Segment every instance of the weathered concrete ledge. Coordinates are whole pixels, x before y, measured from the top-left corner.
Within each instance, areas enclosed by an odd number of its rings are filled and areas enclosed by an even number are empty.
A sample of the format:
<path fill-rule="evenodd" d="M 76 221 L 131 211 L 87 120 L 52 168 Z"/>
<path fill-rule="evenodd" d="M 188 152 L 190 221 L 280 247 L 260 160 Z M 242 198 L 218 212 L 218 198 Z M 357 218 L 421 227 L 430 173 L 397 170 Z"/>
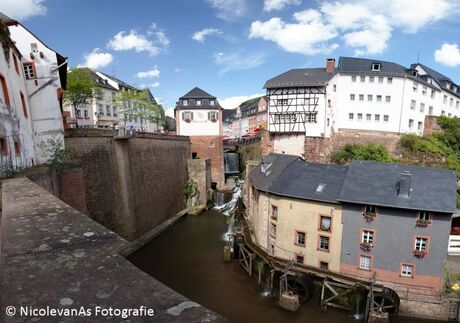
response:
<path fill-rule="evenodd" d="M 146 274 L 119 255 L 118 251 L 127 246 L 128 242 L 84 215 L 75 210 L 26 178 L 4 180 L 2 187 L 2 203 L 3 209 L 0 232 L 0 321 L 14 322 L 35 321 L 48 322 L 52 321 L 85 322 L 100 320 L 139 322 L 155 321 L 166 322 L 199 322 L 224 321 L 222 317 L 191 301 Z M 37 309 L 53 308 L 58 309 L 77 309 L 81 307 L 92 310 L 92 316 L 68 317 L 43 317 L 39 318 L 25 317 L 18 314 L 20 306 Z M 142 306 L 156 311 L 153 317 L 132 317 L 124 320 L 120 317 L 94 317 L 95 306 L 121 309 L 138 308 Z M 5 314 L 7 306 L 15 306 L 17 315 L 9 317 Z"/>
<path fill-rule="evenodd" d="M 72 137 L 113 137 L 114 133 L 112 129 L 85 128 L 69 128 L 65 130 L 65 137 L 69 138 Z M 191 140 L 189 136 L 175 135 L 162 134 L 147 132 L 137 132 L 132 133 L 134 134 L 128 138 L 140 138 L 157 139 L 166 140 L 187 141 Z"/>

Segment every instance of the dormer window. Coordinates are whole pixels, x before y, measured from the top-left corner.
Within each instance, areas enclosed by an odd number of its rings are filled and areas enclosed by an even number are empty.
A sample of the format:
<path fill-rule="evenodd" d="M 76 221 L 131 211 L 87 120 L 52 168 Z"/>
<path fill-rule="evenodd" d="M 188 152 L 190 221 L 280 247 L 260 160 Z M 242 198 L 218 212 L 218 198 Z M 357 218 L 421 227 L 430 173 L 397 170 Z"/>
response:
<path fill-rule="evenodd" d="M 413 76 L 416 77 L 418 76 L 418 74 L 417 70 L 414 70 L 413 72 Z"/>
<path fill-rule="evenodd" d="M 372 71 L 380 71 L 381 69 L 381 64 L 379 63 L 373 63 L 372 66 Z"/>
<path fill-rule="evenodd" d="M 196 100 L 196 102 L 197 106 L 201 106 L 202 102 L 201 100 Z"/>
<path fill-rule="evenodd" d="M 446 88 L 449 89 L 450 89 L 451 85 L 449 82 L 446 82 Z"/>
<path fill-rule="evenodd" d="M 210 105 L 213 106 L 215 105 L 215 101 L 214 100 L 210 100 Z"/>
<path fill-rule="evenodd" d="M 183 104 L 183 106 L 188 106 L 188 100 L 184 99 L 182 102 Z"/>

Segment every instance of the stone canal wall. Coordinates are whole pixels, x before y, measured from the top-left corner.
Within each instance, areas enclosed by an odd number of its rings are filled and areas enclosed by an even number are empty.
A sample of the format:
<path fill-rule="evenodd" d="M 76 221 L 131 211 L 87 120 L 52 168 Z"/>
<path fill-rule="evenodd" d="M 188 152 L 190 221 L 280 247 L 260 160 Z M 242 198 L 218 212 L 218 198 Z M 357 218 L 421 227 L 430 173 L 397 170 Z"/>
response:
<path fill-rule="evenodd" d="M 114 138 L 112 130 L 98 129 L 67 129 L 65 135 L 65 147 L 74 151 L 75 157 L 79 160 L 83 173 L 87 213 L 90 217 L 129 240 L 136 239 L 176 214 L 184 207 L 184 202 L 183 190 L 187 181 L 187 160 L 190 155 L 190 144 L 189 137 L 162 135 L 147 133 L 139 133 L 132 137 Z"/>
<path fill-rule="evenodd" d="M 36 320 L 43 322 L 61 321 L 70 322 L 119 321 L 142 322 L 203 322 L 224 321 L 221 317 L 198 304 L 189 300 L 140 270 L 119 254 L 120 250 L 129 246 L 128 242 L 83 214 L 77 211 L 26 178 L 18 178 L 2 181 L 2 214 L 0 225 L 0 322 L 27 322 Z M 78 310 L 82 307 L 92 312 L 83 317 L 37 317 L 20 315 L 20 306 L 36 310 L 49 308 L 57 310 Z M 95 315 L 96 306 L 105 309 L 138 309 L 142 306 L 155 311 L 153 316 L 128 317 Z M 11 310 L 13 306 L 16 314 Z"/>

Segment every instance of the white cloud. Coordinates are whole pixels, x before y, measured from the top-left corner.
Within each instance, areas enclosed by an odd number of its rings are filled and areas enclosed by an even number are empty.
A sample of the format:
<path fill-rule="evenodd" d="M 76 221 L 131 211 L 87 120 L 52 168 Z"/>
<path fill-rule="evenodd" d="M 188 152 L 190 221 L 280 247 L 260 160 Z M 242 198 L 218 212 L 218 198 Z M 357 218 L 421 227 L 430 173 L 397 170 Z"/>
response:
<path fill-rule="evenodd" d="M 274 42 L 286 51 L 308 55 L 327 54 L 338 48 L 338 41 L 341 40 L 345 45 L 354 49 L 355 55 L 374 54 L 380 54 L 385 51 L 394 29 L 399 29 L 404 32 L 411 33 L 417 32 L 420 28 L 445 18 L 456 8 L 460 6 L 451 4 L 448 0 L 351 0 L 347 1 L 330 1 L 322 2 L 316 10 L 312 9 L 296 12 L 293 16 L 293 23 L 286 22 L 277 16 L 265 21 L 254 21 L 251 25 L 249 38 L 259 38 Z"/>
<path fill-rule="evenodd" d="M 225 20 L 233 20 L 233 19 L 245 16 L 247 12 L 247 5 L 246 0 L 206 0 L 210 5 L 218 11 L 217 16 L 218 17 Z"/>
<path fill-rule="evenodd" d="M 238 52 L 228 53 L 218 52 L 213 54 L 214 62 L 218 65 L 222 66 L 220 73 L 225 73 L 229 71 L 240 70 L 245 70 L 254 68 L 264 63 L 265 63 L 265 56 L 263 53 L 247 54 L 242 54 Z"/>
<path fill-rule="evenodd" d="M 147 84 L 145 84 L 143 83 L 138 86 L 143 89 L 148 88 L 155 88 L 160 86 L 160 82 L 158 81 L 153 83 Z"/>
<path fill-rule="evenodd" d="M 96 69 L 104 67 L 111 63 L 113 60 L 113 56 L 109 53 L 105 53 L 101 52 L 99 48 L 95 48 L 93 51 L 88 54 L 84 55 L 85 60 L 83 64 L 79 65 L 80 66 L 88 67 L 92 69 Z"/>
<path fill-rule="evenodd" d="M 150 78 L 159 77 L 160 75 L 160 71 L 159 69 L 155 67 L 154 69 L 143 72 L 139 72 L 136 74 L 138 78 Z"/>
<path fill-rule="evenodd" d="M 217 98 L 221 106 L 225 109 L 232 109 L 237 107 L 243 102 L 247 100 L 265 95 L 266 94 L 251 94 L 253 95 L 243 96 L 235 96 L 222 99 Z"/>
<path fill-rule="evenodd" d="M 179 73 L 182 72 L 182 69 L 178 67 L 177 66 L 174 70 L 175 73 Z"/>
<path fill-rule="evenodd" d="M 46 14 L 47 8 L 43 4 L 44 0 L 2 0 L 0 3 L 0 11 L 11 18 L 20 20 L 24 20 L 30 17 L 38 15 L 42 15 Z"/>
<path fill-rule="evenodd" d="M 301 4 L 301 0 L 265 0 L 263 10 L 269 12 L 275 10 L 281 10 L 290 5 L 299 5 Z"/>
<path fill-rule="evenodd" d="M 455 67 L 460 66 L 460 50 L 458 45 L 454 44 L 444 43 L 441 47 L 440 49 L 436 50 L 434 54 L 435 60 L 439 63 L 452 67 Z"/>
<path fill-rule="evenodd" d="M 109 42 L 107 46 L 115 51 L 119 51 L 134 50 L 137 52 L 142 52 L 147 51 L 151 56 L 157 55 L 164 49 L 168 46 L 170 42 L 164 31 L 158 28 L 156 24 L 152 24 L 148 31 L 146 35 L 141 34 L 134 30 L 132 30 L 128 33 L 124 31 L 117 33 Z"/>
<path fill-rule="evenodd" d="M 199 42 L 204 43 L 206 36 L 215 35 L 222 35 L 223 33 L 220 29 L 212 28 L 205 28 L 201 30 L 196 32 L 192 35 L 192 39 L 193 39 Z"/>
<path fill-rule="evenodd" d="M 337 32 L 332 26 L 325 24 L 318 19 L 319 13 L 311 9 L 306 11 L 297 13 L 293 16 L 297 23 L 284 23 L 281 18 L 275 17 L 265 22 L 255 21 L 251 25 L 249 38 L 260 38 L 275 42 L 283 49 L 288 52 L 299 53 L 307 55 L 313 55 L 323 53 L 329 53 L 339 46 L 336 44 L 330 44 L 327 42 L 337 36 Z"/>

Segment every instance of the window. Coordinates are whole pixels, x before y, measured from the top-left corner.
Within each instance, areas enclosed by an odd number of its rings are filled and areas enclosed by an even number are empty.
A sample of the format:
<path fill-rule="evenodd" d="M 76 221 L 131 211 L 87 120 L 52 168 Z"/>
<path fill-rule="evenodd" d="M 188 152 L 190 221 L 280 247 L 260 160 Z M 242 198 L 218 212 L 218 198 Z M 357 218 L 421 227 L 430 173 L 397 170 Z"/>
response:
<path fill-rule="evenodd" d="M 445 116 L 446 114 L 446 113 L 443 109 L 441 112 L 441 116 Z"/>
<path fill-rule="evenodd" d="M 429 110 L 428 113 L 429 115 L 433 115 L 433 108 L 434 110 L 433 106 L 429 106 Z"/>
<path fill-rule="evenodd" d="M 270 235 L 274 238 L 276 238 L 276 224 L 272 223 L 271 222 L 270 231 Z"/>
<path fill-rule="evenodd" d="M 413 92 L 417 92 L 418 90 L 418 84 L 415 82 L 413 82 Z"/>
<path fill-rule="evenodd" d="M 354 113 L 349 113 L 349 120 L 353 120 L 354 118 Z"/>
<path fill-rule="evenodd" d="M 188 100 L 187 99 L 183 99 L 182 104 L 183 102 L 183 106 L 188 106 Z"/>
<path fill-rule="evenodd" d="M 373 76 L 369 76 L 369 81 L 370 83 L 374 83 L 374 81 L 375 77 Z"/>
<path fill-rule="evenodd" d="M 23 63 L 24 72 L 26 79 L 32 79 L 37 77 L 36 75 L 34 63 L 33 62 Z"/>
<path fill-rule="evenodd" d="M 386 96 L 385 99 L 386 99 L 386 103 L 390 103 L 391 101 L 391 96 Z"/>
<path fill-rule="evenodd" d="M 355 100 L 355 94 L 350 94 L 350 100 L 353 101 Z"/>
<path fill-rule="evenodd" d="M 8 139 L 4 137 L 0 137 L 0 153 L 3 155 L 7 155 L 8 153 L 7 140 Z"/>
<path fill-rule="evenodd" d="M 331 101 L 332 100 L 328 99 L 328 107 L 331 107 Z"/>
<path fill-rule="evenodd" d="M 415 241 L 414 250 L 417 251 L 421 251 L 426 252 L 427 250 L 427 244 L 428 240 L 427 238 L 417 237 L 416 236 Z"/>
<path fill-rule="evenodd" d="M 6 80 L 0 73 L 0 103 L 2 103 L 8 106 L 10 105 L 10 101 L 9 96 L 8 89 L 6 81 Z"/>
<path fill-rule="evenodd" d="M 373 95 L 369 94 L 367 97 L 368 102 L 369 101 L 372 101 L 373 99 Z"/>
<path fill-rule="evenodd" d="M 387 83 L 389 84 L 393 84 L 392 83 L 393 78 L 392 77 L 388 77 L 387 79 Z"/>
<path fill-rule="evenodd" d="M 98 111 L 100 116 L 104 116 L 104 114 L 103 105 L 101 104 L 96 105 L 98 106 Z"/>
<path fill-rule="evenodd" d="M 336 84 L 334 84 L 333 87 L 333 92 L 336 92 Z"/>
<path fill-rule="evenodd" d="M 366 270 L 371 270 L 371 258 L 372 257 L 368 256 L 361 255 L 359 259 L 359 269 Z"/>
<path fill-rule="evenodd" d="M 374 116 L 374 120 L 377 122 L 381 121 L 380 120 L 380 115 L 379 114 L 375 114 Z"/>
<path fill-rule="evenodd" d="M 296 244 L 301 246 L 305 246 L 306 240 L 306 236 L 305 232 L 301 232 L 297 231 L 296 234 Z"/>
<path fill-rule="evenodd" d="M 427 92 L 427 88 L 428 87 L 424 86 L 422 88 L 422 95 L 424 95 L 425 96 Z"/>
<path fill-rule="evenodd" d="M 214 111 L 210 111 L 209 113 L 208 111 L 208 120 L 213 121 L 211 122 L 216 122 L 218 119 L 218 112 Z"/>
<path fill-rule="evenodd" d="M 418 125 L 418 131 L 422 131 L 423 129 L 423 122 L 420 122 L 419 120 Z"/>
<path fill-rule="evenodd" d="M 416 101 L 415 100 L 411 100 L 410 108 L 413 109 L 417 108 L 416 107 Z"/>
<path fill-rule="evenodd" d="M 26 103 L 24 95 L 22 91 L 20 91 L 20 97 L 23 110 L 23 113 L 25 118 L 28 118 L 28 115 Z"/>
<path fill-rule="evenodd" d="M 363 117 L 362 113 L 358 113 L 357 116 L 358 121 L 361 121 L 362 119 L 362 115 Z"/>
<path fill-rule="evenodd" d="M 88 111 L 86 108 L 84 111 L 84 117 L 87 118 L 88 118 Z"/>
<path fill-rule="evenodd" d="M 108 104 L 106 107 L 106 116 L 111 116 L 111 108 Z"/>
<path fill-rule="evenodd" d="M 323 251 L 329 251 L 329 237 L 324 236 L 320 236 L 319 245 L 319 249 Z"/>
<path fill-rule="evenodd" d="M 296 263 L 303 264 L 304 264 L 304 256 L 302 255 L 296 255 Z"/>
<path fill-rule="evenodd" d="M 384 123 L 385 122 L 389 122 L 389 115 L 384 115 L 383 118 Z"/>
<path fill-rule="evenodd" d="M 414 120 L 413 119 L 409 119 L 408 124 L 408 128 L 411 129 L 412 129 L 414 124 Z"/>
<path fill-rule="evenodd" d="M 316 112 L 312 112 L 306 115 L 306 122 L 309 123 L 317 123 L 317 114 Z"/>
<path fill-rule="evenodd" d="M 444 95 L 443 100 L 443 104 L 447 104 L 447 95 Z"/>
<path fill-rule="evenodd" d="M 371 121 L 371 119 L 372 115 L 370 114 L 366 114 L 366 121 Z"/>
<path fill-rule="evenodd" d="M 193 120 L 193 112 L 192 112 L 186 111 L 188 112 L 183 112 L 182 115 L 182 120 L 187 121 L 185 122 L 189 122 Z"/>
<path fill-rule="evenodd" d="M 376 207 L 373 205 L 365 205 L 364 209 L 364 213 L 369 214 L 376 214 Z"/>
<path fill-rule="evenodd" d="M 454 98 L 450 98 L 449 102 L 449 106 L 452 107 L 453 107 L 454 100 L 452 99 Z"/>
<path fill-rule="evenodd" d="M 116 117 L 117 117 L 118 113 L 117 115 L 117 108 L 115 107 L 113 107 L 113 116 Z"/>
<path fill-rule="evenodd" d="M 20 148 L 20 144 L 18 140 L 15 140 L 14 143 L 15 154 L 16 156 L 20 156 L 21 154 Z"/>
<path fill-rule="evenodd" d="M 361 239 L 361 243 L 365 243 L 373 246 L 374 240 L 374 231 L 368 230 L 363 230 L 362 232 Z"/>
<path fill-rule="evenodd" d="M 331 230 L 331 217 L 329 216 L 320 216 L 320 230 L 330 232 Z"/>
<path fill-rule="evenodd" d="M 460 107 L 460 101 L 457 100 L 456 103 L 456 109 L 459 109 Z"/>
<path fill-rule="evenodd" d="M 356 82 L 356 76 L 351 76 L 351 80 L 352 82 Z"/>
<path fill-rule="evenodd" d="M 360 81 L 361 83 L 365 82 L 365 76 L 360 76 Z"/>
<path fill-rule="evenodd" d="M 288 105 L 288 99 L 277 99 L 277 104 L 280 105 Z"/>
<path fill-rule="evenodd" d="M 379 83 L 383 83 L 384 79 L 383 77 L 378 77 L 378 81 Z"/>
<path fill-rule="evenodd" d="M 425 103 L 420 103 L 420 112 L 424 112 L 425 108 Z"/>
<path fill-rule="evenodd" d="M 15 68 L 15 70 L 18 75 L 20 75 L 18 63 L 16 55 L 13 52 L 12 57 L 13 55 L 13 60 Z"/>
<path fill-rule="evenodd" d="M 273 205 L 272 204 L 272 209 L 271 218 L 277 220 L 278 216 L 278 207 Z"/>
<path fill-rule="evenodd" d="M 78 109 L 76 111 L 77 118 L 81 117 L 81 111 L 82 110 Z"/>
<path fill-rule="evenodd" d="M 359 94 L 359 101 L 364 101 L 364 94 Z"/>
<path fill-rule="evenodd" d="M 327 185 L 323 183 L 319 183 L 317 187 L 315 192 L 318 193 L 322 193 L 324 190 L 326 186 Z"/>
<path fill-rule="evenodd" d="M 417 220 L 424 221 L 426 222 L 431 221 L 431 216 L 430 212 L 426 211 L 420 211 L 417 216 Z"/>
<path fill-rule="evenodd" d="M 320 261 L 320 269 L 327 270 L 328 270 L 328 263 L 326 262 Z"/>
<path fill-rule="evenodd" d="M 372 66 L 372 71 L 380 71 L 381 65 L 382 64 L 377 63 L 373 63 Z"/>
<path fill-rule="evenodd" d="M 377 103 L 378 102 L 382 102 L 382 95 L 377 95 L 376 98 Z"/>
<path fill-rule="evenodd" d="M 196 100 L 196 102 L 197 106 L 201 106 L 202 102 L 201 100 Z"/>
<path fill-rule="evenodd" d="M 414 266 L 409 264 L 401 264 L 401 276 L 403 277 L 407 277 L 412 278 L 413 276 Z"/>
<path fill-rule="evenodd" d="M 211 100 L 209 101 L 211 106 L 214 106 L 215 105 L 215 101 L 213 100 Z"/>
<path fill-rule="evenodd" d="M 431 89 L 431 95 L 430 95 L 433 100 L 435 97 L 435 90 L 433 89 Z"/>

